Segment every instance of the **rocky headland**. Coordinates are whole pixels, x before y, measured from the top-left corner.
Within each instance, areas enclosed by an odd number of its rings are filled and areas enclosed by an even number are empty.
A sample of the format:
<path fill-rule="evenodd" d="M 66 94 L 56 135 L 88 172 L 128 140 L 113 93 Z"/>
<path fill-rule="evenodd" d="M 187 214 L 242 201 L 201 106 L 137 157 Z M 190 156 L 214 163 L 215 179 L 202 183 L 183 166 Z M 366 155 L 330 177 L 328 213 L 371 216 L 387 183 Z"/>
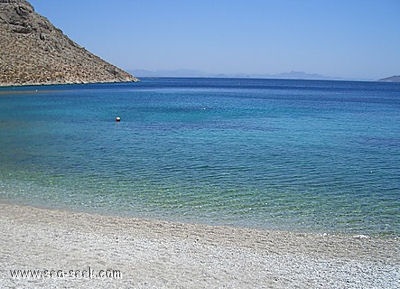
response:
<path fill-rule="evenodd" d="M 27 0 L 0 0 L 0 86 L 55 84 L 90 83 L 113 82 L 127 82 L 138 81 L 135 77 L 98 57 L 68 38 L 61 30 L 57 28 L 46 18 L 36 13 L 33 7 Z"/>

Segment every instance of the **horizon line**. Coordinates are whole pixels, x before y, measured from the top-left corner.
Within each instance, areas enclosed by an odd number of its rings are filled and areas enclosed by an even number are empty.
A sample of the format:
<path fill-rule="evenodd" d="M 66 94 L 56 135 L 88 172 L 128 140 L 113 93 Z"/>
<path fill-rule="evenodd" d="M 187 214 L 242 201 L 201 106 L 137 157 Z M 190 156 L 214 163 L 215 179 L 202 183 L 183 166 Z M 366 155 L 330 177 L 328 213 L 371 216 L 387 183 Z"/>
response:
<path fill-rule="evenodd" d="M 310 73 L 302 71 L 293 71 L 278 73 L 245 73 L 241 72 L 233 73 L 211 73 L 194 69 L 160 69 L 154 70 L 138 68 L 139 69 L 124 69 L 138 77 L 142 77 L 179 78 L 236 78 L 271 79 L 286 79 L 290 80 L 294 79 L 303 80 L 325 80 L 348 81 L 359 81 L 378 82 L 383 80 L 383 79 L 392 77 L 396 75 L 375 78 L 368 78 L 346 77 L 325 75 L 317 73 Z"/>

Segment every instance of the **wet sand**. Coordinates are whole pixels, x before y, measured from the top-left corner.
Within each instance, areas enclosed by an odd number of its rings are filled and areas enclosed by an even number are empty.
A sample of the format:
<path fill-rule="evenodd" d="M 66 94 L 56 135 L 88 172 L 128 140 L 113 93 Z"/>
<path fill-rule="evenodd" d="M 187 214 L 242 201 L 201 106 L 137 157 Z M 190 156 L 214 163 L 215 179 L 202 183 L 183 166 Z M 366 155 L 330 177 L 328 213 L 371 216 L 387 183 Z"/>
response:
<path fill-rule="evenodd" d="M 272 231 L 178 223 L 97 215 L 57 210 L 40 209 L 31 207 L 0 203 L 0 288 L 365 288 L 400 288 L 400 239 L 393 237 L 378 238 L 359 235 L 355 236 Z M 9 270 L 41 270 L 42 278 L 12 278 Z M 81 271 L 92 270 L 92 276 L 87 272 L 81 277 Z M 94 278 L 103 273 L 102 278 Z M 111 276 L 104 277 L 105 272 Z"/>

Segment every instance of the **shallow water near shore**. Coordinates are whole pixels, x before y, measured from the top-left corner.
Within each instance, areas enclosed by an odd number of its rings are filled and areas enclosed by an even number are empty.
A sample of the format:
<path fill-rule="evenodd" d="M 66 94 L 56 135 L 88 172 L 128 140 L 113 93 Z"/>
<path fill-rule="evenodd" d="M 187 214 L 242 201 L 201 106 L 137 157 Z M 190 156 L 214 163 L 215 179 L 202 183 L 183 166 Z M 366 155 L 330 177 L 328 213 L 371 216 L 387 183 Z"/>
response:
<path fill-rule="evenodd" d="M 400 236 L 400 85 L 391 83 L 287 80 L 144 78 L 141 83 L 0 88 L 0 199 L 16 203 L 121 215 L 193 222 L 274 229 Z M 121 116 L 121 122 L 115 122 L 115 116 Z"/>

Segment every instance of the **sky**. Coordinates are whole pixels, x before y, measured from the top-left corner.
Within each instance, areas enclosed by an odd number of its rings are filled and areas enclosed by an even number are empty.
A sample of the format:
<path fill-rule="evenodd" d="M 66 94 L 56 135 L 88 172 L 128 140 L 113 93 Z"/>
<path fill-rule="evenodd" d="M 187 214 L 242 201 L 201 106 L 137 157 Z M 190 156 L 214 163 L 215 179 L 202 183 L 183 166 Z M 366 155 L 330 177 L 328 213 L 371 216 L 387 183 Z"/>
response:
<path fill-rule="evenodd" d="M 160 70 L 193 69 L 212 74 L 222 73 L 227 74 L 245 73 L 250 74 L 274 74 L 292 71 L 301 71 L 348 79 L 373 80 L 400 74 L 400 0 L 228 0 L 106 0 L 79 0 L 57 1 L 27 0 L 34 6 L 36 11 L 46 17 L 56 26 L 77 43 L 106 60 L 124 69 L 133 71 L 143 69 L 155 71 Z"/>

